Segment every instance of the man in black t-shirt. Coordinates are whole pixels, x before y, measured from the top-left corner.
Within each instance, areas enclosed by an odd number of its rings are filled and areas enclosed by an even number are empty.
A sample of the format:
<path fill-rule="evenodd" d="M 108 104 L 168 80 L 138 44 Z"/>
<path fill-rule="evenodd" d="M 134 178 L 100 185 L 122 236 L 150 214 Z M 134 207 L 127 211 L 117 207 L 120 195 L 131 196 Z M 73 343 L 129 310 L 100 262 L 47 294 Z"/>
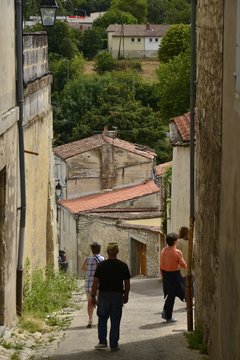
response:
<path fill-rule="evenodd" d="M 99 342 L 95 347 L 96 350 L 107 348 L 107 322 L 110 316 L 111 325 L 109 339 L 110 347 L 111 351 L 116 351 L 120 349 L 118 345 L 120 330 L 120 323 L 122 315 L 122 308 L 123 304 L 128 302 L 128 299 L 130 287 L 130 272 L 127 264 L 116 258 L 119 251 L 117 243 L 109 243 L 107 249 L 108 259 L 100 263 L 99 264 L 94 275 L 94 278 L 92 290 L 92 301 L 95 306 L 97 303 L 98 327 L 98 334 Z M 98 301 L 96 301 L 96 293 L 99 288 L 99 294 Z"/>

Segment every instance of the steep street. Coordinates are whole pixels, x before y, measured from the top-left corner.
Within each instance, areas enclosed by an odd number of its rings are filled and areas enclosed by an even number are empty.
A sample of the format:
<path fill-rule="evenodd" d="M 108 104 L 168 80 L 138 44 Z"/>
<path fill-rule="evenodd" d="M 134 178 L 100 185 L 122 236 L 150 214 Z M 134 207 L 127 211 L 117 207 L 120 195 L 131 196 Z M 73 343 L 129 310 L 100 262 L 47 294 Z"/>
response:
<path fill-rule="evenodd" d="M 97 332 L 97 317 L 95 314 L 94 324 L 91 329 L 86 329 L 87 321 L 86 301 L 84 297 L 82 309 L 75 313 L 73 320 L 62 341 L 58 344 L 53 342 L 51 345 L 44 349 L 40 349 L 34 354 L 34 359 L 70 360 L 101 359 L 109 358 L 113 359 L 138 360 L 148 359 L 155 360 L 201 360 L 205 357 L 196 351 L 188 349 L 186 340 L 184 334 L 187 328 L 187 322 L 185 304 L 177 299 L 176 301 L 173 315 L 177 319 L 176 323 L 167 324 L 161 317 L 161 313 L 163 305 L 162 283 L 157 279 L 135 278 L 131 282 L 130 302 L 124 306 L 123 315 L 121 326 L 120 351 L 113 353 L 108 350 L 94 350 L 94 346 L 98 343 Z"/>

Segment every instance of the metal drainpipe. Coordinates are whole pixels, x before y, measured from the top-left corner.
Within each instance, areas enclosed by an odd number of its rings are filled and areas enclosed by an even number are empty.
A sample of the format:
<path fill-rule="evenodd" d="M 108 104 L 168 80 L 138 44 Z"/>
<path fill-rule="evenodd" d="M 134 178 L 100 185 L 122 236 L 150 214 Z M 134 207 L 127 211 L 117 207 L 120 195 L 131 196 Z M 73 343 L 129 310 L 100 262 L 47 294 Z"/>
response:
<path fill-rule="evenodd" d="M 17 314 L 21 315 L 22 311 L 23 291 L 23 265 L 24 243 L 25 234 L 26 212 L 26 195 L 25 172 L 24 145 L 23 119 L 24 117 L 23 113 L 24 99 L 23 76 L 23 24 L 22 19 L 23 5 L 22 0 L 16 0 L 16 51 L 17 65 L 16 69 L 17 73 L 17 103 L 19 107 L 19 119 L 18 123 L 19 137 L 19 155 L 20 177 L 20 196 L 21 200 L 20 209 L 20 224 L 19 233 L 18 256 L 18 260 L 16 280 L 16 304 Z"/>
<path fill-rule="evenodd" d="M 193 331 L 193 315 L 192 292 L 193 288 L 192 277 L 192 264 L 193 242 L 194 225 L 195 217 L 195 202 L 194 196 L 195 188 L 194 184 L 195 180 L 195 163 L 194 159 L 195 155 L 195 115 L 196 93 L 196 8 L 197 0 L 191 0 L 191 58 L 190 81 L 190 210 L 189 229 L 188 252 L 188 268 L 186 292 L 187 310 L 187 321 L 188 331 Z"/>

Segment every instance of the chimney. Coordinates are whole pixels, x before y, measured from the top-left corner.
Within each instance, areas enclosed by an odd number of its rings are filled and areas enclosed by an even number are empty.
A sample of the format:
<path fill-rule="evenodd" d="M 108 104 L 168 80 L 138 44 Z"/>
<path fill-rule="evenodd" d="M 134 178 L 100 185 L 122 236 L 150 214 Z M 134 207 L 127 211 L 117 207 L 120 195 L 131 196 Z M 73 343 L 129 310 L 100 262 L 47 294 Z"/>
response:
<path fill-rule="evenodd" d="M 148 21 L 146 24 L 146 30 L 150 30 L 150 23 Z"/>

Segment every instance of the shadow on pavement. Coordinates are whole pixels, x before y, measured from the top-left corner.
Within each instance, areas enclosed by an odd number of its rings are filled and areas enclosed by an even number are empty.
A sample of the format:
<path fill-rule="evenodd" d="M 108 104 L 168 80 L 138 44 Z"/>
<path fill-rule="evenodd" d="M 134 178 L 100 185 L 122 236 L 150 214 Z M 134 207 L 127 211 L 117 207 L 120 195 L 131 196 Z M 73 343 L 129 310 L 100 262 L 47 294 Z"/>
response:
<path fill-rule="evenodd" d="M 84 360 L 107 359 L 143 360 L 151 359 L 152 360 L 185 360 L 202 359 L 202 356 L 195 351 L 187 349 L 183 352 L 183 348 L 182 345 L 185 340 L 182 332 L 175 334 L 144 341 L 138 341 L 121 345 L 120 346 L 120 350 L 117 352 L 111 352 L 109 349 L 84 351 L 79 350 L 78 352 L 65 354 L 59 354 L 52 357 L 49 359 L 56 360 Z M 171 349 L 175 347 L 174 351 Z"/>

